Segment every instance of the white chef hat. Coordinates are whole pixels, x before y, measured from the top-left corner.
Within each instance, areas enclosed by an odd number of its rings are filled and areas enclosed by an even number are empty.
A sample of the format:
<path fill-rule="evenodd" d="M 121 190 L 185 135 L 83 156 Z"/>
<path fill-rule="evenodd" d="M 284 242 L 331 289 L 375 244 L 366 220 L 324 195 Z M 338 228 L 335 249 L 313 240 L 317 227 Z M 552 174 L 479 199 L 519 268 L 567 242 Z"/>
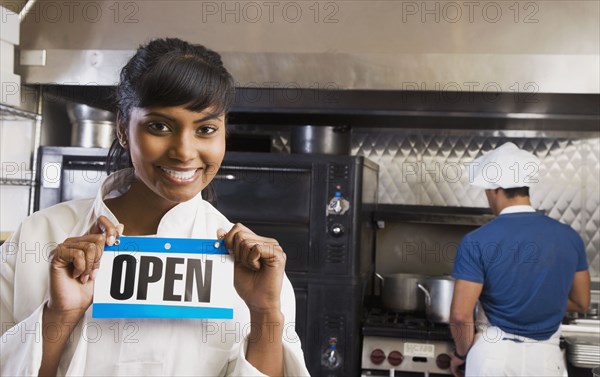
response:
<path fill-rule="evenodd" d="M 531 153 L 521 149 L 511 142 L 507 142 L 494 150 L 478 158 L 469 164 L 470 180 L 471 185 L 485 189 L 529 187 L 533 184 L 538 182 L 538 173 L 540 165 L 540 160 Z"/>

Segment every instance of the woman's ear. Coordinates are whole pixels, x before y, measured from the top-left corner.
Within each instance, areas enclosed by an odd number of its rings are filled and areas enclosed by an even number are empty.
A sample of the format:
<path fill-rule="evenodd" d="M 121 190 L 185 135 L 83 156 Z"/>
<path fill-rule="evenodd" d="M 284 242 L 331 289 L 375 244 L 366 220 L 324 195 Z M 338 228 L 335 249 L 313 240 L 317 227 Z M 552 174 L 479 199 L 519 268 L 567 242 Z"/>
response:
<path fill-rule="evenodd" d="M 117 112 L 116 123 L 116 133 L 119 143 L 124 149 L 128 149 L 128 143 L 126 133 L 124 128 L 122 124 L 123 119 L 120 112 L 121 111 Z"/>

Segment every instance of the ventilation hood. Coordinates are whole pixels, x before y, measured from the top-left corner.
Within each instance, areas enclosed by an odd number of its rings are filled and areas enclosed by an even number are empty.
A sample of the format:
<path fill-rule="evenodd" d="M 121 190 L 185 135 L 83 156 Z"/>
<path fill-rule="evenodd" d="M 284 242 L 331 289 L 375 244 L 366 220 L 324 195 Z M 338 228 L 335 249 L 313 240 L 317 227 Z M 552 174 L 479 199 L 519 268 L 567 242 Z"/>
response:
<path fill-rule="evenodd" d="M 25 84 L 90 85 L 115 85 L 120 69 L 140 43 L 156 37 L 177 37 L 205 45 L 221 53 L 238 86 L 245 88 L 433 91 L 456 92 L 511 92 L 525 96 L 536 93 L 600 94 L 600 11 L 598 2 L 582 1 L 506 2 L 419 2 L 397 1 L 277 2 L 146 1 L 139 2 L 89 1 L 69 2 L 35 2 L 21 24 L 20 73 Z"/>

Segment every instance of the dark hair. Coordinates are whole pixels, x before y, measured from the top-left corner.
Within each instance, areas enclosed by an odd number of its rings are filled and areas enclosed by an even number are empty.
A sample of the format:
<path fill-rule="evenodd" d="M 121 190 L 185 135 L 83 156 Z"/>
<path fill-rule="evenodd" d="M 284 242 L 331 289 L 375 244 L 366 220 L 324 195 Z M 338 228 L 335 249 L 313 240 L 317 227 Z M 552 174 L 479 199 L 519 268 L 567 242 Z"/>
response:
<path fill-rule="evenodd" d="M 145 107 L 160 106 L 164 107 L 183 106 L 188 110 L 200 112 L 210 107 L 217 114 L 227 114 L 234 98 L 234 80 L 223 64 L 219 54 L 201 45 L 194 45 L 176 38 L 155 39 L 147 44 L 139 47 L 136 53 L 121 70 L 120 81 L 116 89 L 116 104 L 118 115 L 118 126 L 122 130 L 127 130 L 132 109 L 136 107 Z M 133 165 L 128 151 L 120 145 L 119 140 L 115 139 L 112 144 L 107 157 L 107 174 Z"/>
<path fill-rule="evenodd" d="M 515 197 L 516 196 L 529 196 L 529 187 L 519 187 L 515 188 L 503 189 L 505 193 L 506 198 L 510 199 Z"/>

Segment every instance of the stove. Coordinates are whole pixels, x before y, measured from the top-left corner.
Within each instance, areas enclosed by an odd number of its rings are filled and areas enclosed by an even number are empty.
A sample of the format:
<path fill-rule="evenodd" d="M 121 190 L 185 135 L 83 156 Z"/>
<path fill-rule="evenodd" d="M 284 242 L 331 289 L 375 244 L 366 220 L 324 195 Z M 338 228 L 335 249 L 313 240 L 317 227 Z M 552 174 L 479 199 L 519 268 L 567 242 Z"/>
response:
<path fill-rule="evenodd" d="M 395 313 L 379 309 L 373 309 L 368 313 L 363 325 L 363 341 L 361 365 L 363 376 L 370 376 L 379 375 L 394 376 L 423 375 L 427 376 L 442 375 L 451 375 L 450 366 L 450 355 L 454 346 L 449 326 L 445 324 L 435 324 L 425 319 L 424 313 L 416 314 Z"/>

